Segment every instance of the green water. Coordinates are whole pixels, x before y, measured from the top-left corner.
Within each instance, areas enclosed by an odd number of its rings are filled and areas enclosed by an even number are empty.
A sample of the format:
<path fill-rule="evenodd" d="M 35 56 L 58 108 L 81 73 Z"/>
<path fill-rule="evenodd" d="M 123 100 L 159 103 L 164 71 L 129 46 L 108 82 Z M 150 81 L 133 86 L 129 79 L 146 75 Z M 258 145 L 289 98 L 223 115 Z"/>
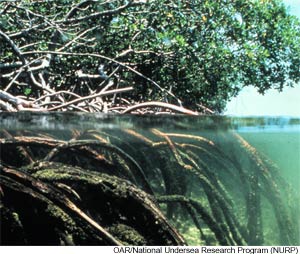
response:
<path fill-rule="evenodd" d="M 290 131 L 292 132 L 263 132 L 241 133 L 241 137 L 242 136 L 254 146 L 257 150 L 271 159 L 280 169 L 282 176 L 296 189 L 300 189 L 300 132 Z"/>
<path fill-rule="evenodd" d="M 149 185 L 160 208 L 170 222 L 184 237 L 190 245 L 300 245 L 300 215 L 300 118 L 238 118 L 216 117 L 152 116 L 136 116 L 126 115 L 122 116 L 81 114 L 25 114 L 0 114 L 0 136 L 1 142 L 15 138 L 29 137 L 34 147 L 30 152 L 39 160 L 45 158 L 47 151 L 40 152 L 37 148 L 42 138 L 53 139 L 60 142 L 82 140 L 89 147 L 89 141 L 97 141 L 99 146 L 90 146 L 99 154 L 103 155 L 111 165 L 115 166 L 116 171 L 101 169 L 105 173 L 113 174 L 132 182 L 145 191 L 150 191 L 145 186 Z M 74 159 L 73 154 L 65 156 L 65 152 L 56 156 L 55 161 L 94 170 L 100 170 L 84 158 Z M 14 153 L 2 150 L 0 158 L 4 164 L 17 163 L 9 157 Z M 142 182 L 140 173 L 132 169 L 132 163 L 123 165 L 128 158 L 134 159 L 134 166 L 138 165 L 146 178 Z M 118 160 L 116 154 L 103 148 L 108 145 L 119 150 Z M 123 174 L 121 170 L 126 170 L 127 174 Z"/>
<path fill-rule="evenodd" d="M 284 183 L 289 191 L 287 198 L 288 207 L 292 212 L 294 220 L 293 222 L 298 230 L 297 234 L 299 237 L 300 225 L 300 153 L 300 133 L 293 130 L 285 132 L 273 131 L 263 130 L 265 131 L 251 132 L 242 132 L 241 136 L 254 146 L 260 153 L 270 159 L 278 168 L 278 170 L 285 181 Z M 276 224 L 274 224 L 274 218 L 272 214 L 272 207 L 265 200 L 265 208 L 263 212 L 263 216 L 265 223 L 269 229 L 269 231 L 265 231 L 266 244 L 272 245 L 273 243 L 270 239 L 275 236 L 273 232 L 278 232 L 278 228 Z M 276 236 L 280 238 L 280 235 Z M 299 245 L 299 238 L 298 243 Z"/>

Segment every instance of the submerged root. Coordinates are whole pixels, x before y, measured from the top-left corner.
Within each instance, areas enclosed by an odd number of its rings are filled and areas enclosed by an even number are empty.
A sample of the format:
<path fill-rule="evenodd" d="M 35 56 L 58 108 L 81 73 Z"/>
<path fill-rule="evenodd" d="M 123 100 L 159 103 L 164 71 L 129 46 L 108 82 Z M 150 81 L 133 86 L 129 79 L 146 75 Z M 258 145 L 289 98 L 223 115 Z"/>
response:
<path fill-rule="evenodd" d="M 283 244 L 297 244 L 290 221 L 292 218 L 286 207 L 280 188 L 281 183 L 272 173 L 272 167 L 254 148 L 235 133 L 223 148 L 216 138 L 165 132 L 152 128 L 149 133 L 128 129 L 122 129 L 109 132 L 91 130 L 83 132 L 75 130 L 63 134 L 63 138 L 58 138 L 52 133 L 9 133 L 5 131 L 0 132 L 1 156 L 1 184 L 0 189 L 2 222 L 4 235 L 1 239 L 3 244 L 90 245 L 181 245 L 186 243 L 171 224 L 176 225 L 177 220 L 188 221 L 197 228 L 199 235 L 196 239 L 207 245 L 263 245 L 265 240 L 262 222 L 262 197 L 266 197 L 273 208 Z M 52 229 L 45 235 L 40 234 L 39 225 Z M 40 218 L 30 230 L 30 222 L 36 217 Z M 250 162 L 251 166 L 245 168 L 244 157 Z M 185 230 L 179 227 L 180 233 L 185 234 Z M 25 201 L 31 205 L 25 207 Z"/>
<path fill-rule="evenodd" d="M 55 163 L 41 163 L 33 166 L 32 175 L 25 173 L 29 168 L 24 171 L 1 167 L 1 184 L 3 192 L 2 205 L 5 209 L 2 219 L 5 223 L 9 223 L 13 214 L 17 214 L 20 221 L 12 230 L 8 225 L 1 230 L 5 236 L 2 240 L 3 244 L 7 244 L 6 239 L 12 239 L 11 232 L 19 230 L 24 236 L 20 244 L 41 245 L 63 244 L 72 245 L 76 244 L 85 245 L 121 245 L 125 244 L 154 245 L 169 245 L 184 244 L 183 240 L 178 234 L 168 223 L 165 218 L 148 195 L 127 182 L 118 178 L 78 168 L 70 167 Z M 124 233 L 121 228 L 126 228 L 126 232 L 136 236 L 124 242 Z M 36 227 L 48 227 L 45 234 L 39 237 L 40 232 Z M 65 194 L 62 184 L 74 192 Z"/>

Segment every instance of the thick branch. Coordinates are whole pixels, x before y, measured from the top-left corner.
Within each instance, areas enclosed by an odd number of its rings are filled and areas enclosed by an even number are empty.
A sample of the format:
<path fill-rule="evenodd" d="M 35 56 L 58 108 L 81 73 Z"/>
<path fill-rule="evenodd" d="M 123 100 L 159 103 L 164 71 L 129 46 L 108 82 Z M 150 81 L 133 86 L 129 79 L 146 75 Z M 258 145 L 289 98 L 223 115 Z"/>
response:
<path fill-rule="evenodd" d="M 144 102 L 146 103 L 141 103 L 127 108 L 127 109 L 122 112 L 123 114 L 132 112 L 133 111 L 140 108 L 153 107 L 159 107 L 173 110 L 173 111 L 185 114 L 192 115 L 200 115 L 196 112 L 192 111 L 185 108 L 181 107 L 175 105 L 162 102 Z"/>
<path fill-rule="evenodd" d="M 24 64 L 26 64 L 27 61 L 26 60 L 22 53 L 16 44 L 11 40 L 9 36 L 0 29 L 0 36 L 4 38 L 4 40 L 8 42 L 8 43 L 19 58 L 22 62 Z"/>
<path fill-rule="evenodd" d="M 72 53 L 68 52 L 48 51 L 29 51 L 27 52 L 23 52 L 23 55 L 45 54 L 63 55 L 72 56 L 92 57 L 103 59 L 117 64 L 127 69 L 137 75 L 143 78 L 155 86 L 163 92 L 175 99 L 176 99 L 179 105 L 182 105 L 182 102 L 171 92 L 161 87 L 158 83 L 131 67 L 124 63 L 118 61 L 109 57 L 103 55 L 92 53 Z"/>
<path fill-rule="evenodd" d="M 0 90 L 0 99 L 2 99 L 4 101 L 8 102 L 17 107 L 21 106 L 28 107 L 32 107 L 32 102 L 27 101 L 23 99 L 16 97 L 2 90 Z"/>
<path fill-rule="evenodd" d="M 128 3 L 117 8 L 112 10 L 108 10 L 100 12 L 97 12 L 90 15 L 72 19 L 67 19 L 56 22 L 58 23 L 69 24 L 73 23 L 77 23 L 88 20 L 92 19 L 96 19 L 105 16 L 112 15 L 120 13 L 129 7 L 142 4 L 142 2 L 137 2 L 133 0 L 132 0 L 128 2 Z"/>
<path fill-rule="evenodd" d="M 128 87 L 126 88 L 116 89 L 102 92 L 102 91 L 96 94 L 91 95 L 79 98 L 76 99 L 63 104 L 49 109 L 49 111 L 51 111 L 59 109 L 64 108 L 71 105 L 84 101 L 96 98 L 118 93 L 127 92 L 133 90 L 133 87 Z"/>

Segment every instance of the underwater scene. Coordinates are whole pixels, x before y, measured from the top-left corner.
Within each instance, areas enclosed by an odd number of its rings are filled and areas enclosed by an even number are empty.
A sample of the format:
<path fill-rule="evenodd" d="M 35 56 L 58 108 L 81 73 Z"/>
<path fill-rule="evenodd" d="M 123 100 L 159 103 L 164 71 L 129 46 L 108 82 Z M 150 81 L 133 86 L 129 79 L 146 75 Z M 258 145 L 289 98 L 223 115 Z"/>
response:
<path fill-rule="evenodd" d="M 41 113 L 19 112 L 19 113 L 0 113 L 0 149 L 1 245 L 175 245 L 253 245 L 257 246 L 276 245 L 300 245 L 300 118 L 280 117 L 246 117 L 161 115 L 155 116 L 86 114 L 74 113 Z"/>

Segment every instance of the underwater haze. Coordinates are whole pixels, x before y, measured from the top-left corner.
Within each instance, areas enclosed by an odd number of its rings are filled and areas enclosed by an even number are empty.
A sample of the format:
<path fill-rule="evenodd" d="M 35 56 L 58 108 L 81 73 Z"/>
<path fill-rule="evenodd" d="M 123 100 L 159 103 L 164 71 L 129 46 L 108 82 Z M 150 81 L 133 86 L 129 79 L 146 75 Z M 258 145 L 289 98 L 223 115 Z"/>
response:
<path fill-rule="evenodd" d="M 19 112 L 18 114 L 0 113 L 0 131 L 1 193 L 2 211 L 1 244 L 20 245 L 176 245 L 300 245 L 300 117 L 235 117 L 213 116 L 182 116 L 176 115 L 162 116 L 112 115 L 69 113 L 41 113 Z M 52 229 L 46 234 L 39 234 L 40 224 Z M 36 228 L 28 222 L 36 221 Z"/>

